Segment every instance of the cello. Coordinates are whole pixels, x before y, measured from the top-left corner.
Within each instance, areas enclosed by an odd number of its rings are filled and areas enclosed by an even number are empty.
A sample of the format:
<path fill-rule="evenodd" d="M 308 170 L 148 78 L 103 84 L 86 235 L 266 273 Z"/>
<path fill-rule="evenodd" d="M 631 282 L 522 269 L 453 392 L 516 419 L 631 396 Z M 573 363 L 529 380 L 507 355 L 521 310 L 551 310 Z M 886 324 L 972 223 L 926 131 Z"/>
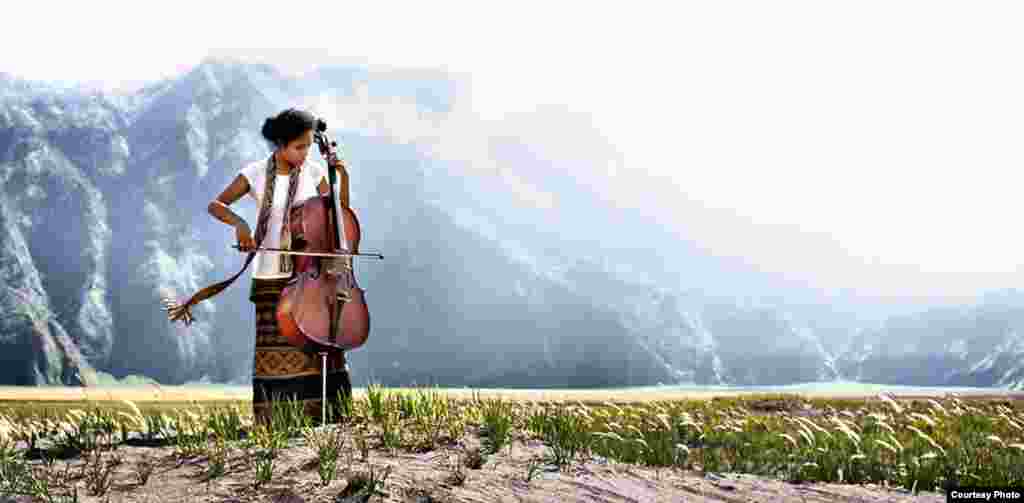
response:
<path fill-rule="evenodd" d="M 292 250 L 259 247 L 256 251 L 275 252 L 292 256 L 293 264 L 291 277 L 282 291 L 276 314 L 280 334 L 292 345 L 308 350 L 323 346 L 347 351 L 362 346 L 368 338 L 370 327 L 370 317 L 363 290 L 357 283 L 352 264 L 352 256 L 368 256 L 383 259 L 383 255 L 359 253 L 360 225 L 355 212 L 347 206 L 341 206 L 335 194 L 337 157 L 337 143 L 326 134 L 326 122 L 318 118 L 314 130 L 314 139 L 328 164 L 329 191 L 327 195 L 318 195 L 294 204 L 288 209 L 290 216 L 289 231 L 292 237 Z"/>

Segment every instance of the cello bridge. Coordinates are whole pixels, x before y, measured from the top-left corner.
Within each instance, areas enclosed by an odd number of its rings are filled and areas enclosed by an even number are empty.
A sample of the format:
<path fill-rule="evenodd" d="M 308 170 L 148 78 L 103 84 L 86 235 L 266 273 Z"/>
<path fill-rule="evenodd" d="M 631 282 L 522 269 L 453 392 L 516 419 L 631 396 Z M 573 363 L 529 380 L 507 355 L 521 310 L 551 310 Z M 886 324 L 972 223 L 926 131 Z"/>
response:
<path fill-rule="evenodd" d="M 340 274 L 352 271 L 351 257 L 328 257 L 330 258 L 325 258 L 328 272 L 332 274 Z"/>

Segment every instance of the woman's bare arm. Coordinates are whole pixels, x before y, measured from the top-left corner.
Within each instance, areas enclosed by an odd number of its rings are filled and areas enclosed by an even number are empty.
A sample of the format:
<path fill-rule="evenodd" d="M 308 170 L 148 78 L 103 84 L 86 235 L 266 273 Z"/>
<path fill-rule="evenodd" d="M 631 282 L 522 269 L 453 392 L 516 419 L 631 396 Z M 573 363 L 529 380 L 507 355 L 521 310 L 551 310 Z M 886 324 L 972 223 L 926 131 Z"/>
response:
<path fill-rule="evenodd" d="M 240 174 L 235 179 L 217 198 L 208 205 L 208 212 L 214 217 L 223 222 L 236 228 L 241 224 L 248 225 L 245 221 L 228 207 L 249 192 L 250 187 L 246 178 Z"/>

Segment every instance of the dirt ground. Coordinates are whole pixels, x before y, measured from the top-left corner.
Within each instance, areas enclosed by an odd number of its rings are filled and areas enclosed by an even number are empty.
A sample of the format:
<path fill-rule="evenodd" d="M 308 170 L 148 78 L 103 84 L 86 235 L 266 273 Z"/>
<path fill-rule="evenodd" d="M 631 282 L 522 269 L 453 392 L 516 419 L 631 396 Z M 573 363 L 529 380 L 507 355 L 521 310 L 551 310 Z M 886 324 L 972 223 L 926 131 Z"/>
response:
<path fill-rule="evenodd" d="M 279 502 L 288 503 L 322 502 L 351 503 L 366 499 L 338 499 L 352 473 L 373 471 L 377 479 L 384 478 L 382 493 L 369 501 L 426 503 L 435 502 L 497 503 L 512 502 L 573 502 L 598 503 L 795 501 L 808 503 L 883 502 L 939 502 L 947 499 L 940 493 L 911 495 L 908 491 L 874 486 L 827 484 L 795 484 L 738 474 L 709 475 L 620 464 L 597 458 L 575 463 L 560 472 L 555 466 L 541 464 L 529 483 L 526 479 L 531 461 L 537 463 L 547 450 L 541 442 L 516 436 L 499 453 L 489 456 L 478 470 L 462 466 L 465 453 L 480 448 L 480 436 L 471 431 L 460 443 L 422 454 L 370 450 L 368 462 L 362 462 L 351 436 L 347 435 L 336 479 L 324 488 L 319 482 L 314 451 L 301 439 L 293 439 L 275 462 L 273 480 L 258 490 L 253 488 L 254 470 L 246 461 L 251 458 L 236 450 L 229 455 L 226 475 L 207 481 L 202 471 L 208 466 L 204 457 L 176 461 L 172 447 L 121 446 L 115 453 L 122 461 L 114 468 L 113 484 L 107 496 L 87 496 L 83 479 L 77 482 L 83 502 L 155 502 L 221 503 Z M 545 400 L 636 402 L 680 399 L 679 394 L 667 393 L 622 394 L 528 390 L 497 390 L 497 394 L 479 393 L 485 397 L 501 396 L 523 400 Z M 10 398 L 43 400 L 82 399 L 83 390 L 92 400 L 152 400 L 154 389 L 130 393 L 55 388 L 44 393 L 30 387 L 15 393 L 6 388 L 0 390 L 0 399 Z M 159 392 L 166 400 L 236 398 L 164 387 Z M 157 466 L 147 484 L 140 485 L 136 476 L 137 462 L 144 457 L 154 460 Z M 1021 399 L 1023 394 L 992 394 L 984 398 Z M 73 458 L 70 462 L 72 474 L 79 470 L 85 461 Z M 456 465 L 465 477 L 460 484 L 453 474 Z M 683 398 L 706 398 L 688 391 Z M 0 501 L 27 501 L 0 497 Z M 66 461 L 56 461 L 59 470 Z M 366 391 L 355 390 L 356 398 Z M 457 396 L 464 390 L 451 390 Z"/>
<path fill-rule="evenodd" d="M 314 451 L 299 439 L 293 439 L 275 462 L 272 481 L 258 490 L 253 488 L 254 472 L 243 452 L 235 451 L 229 455 L 226 474 L 210 481 L 203 474 L 208 462 L 201 457 L 176 461 L 170 447 L 121 446 L 114 453 L 122 460 L 113 473 L 113 483 L 107 496 L 87 496 L 84 479 L 77 482 L 82 502 L 250 503 L 259 502 L 294 503 L 367 501 L 363 499 L 337 499 L 352 473 L 373 471 L 377 479 L 384 479 L 380 494 L 368 501 L 424 503 L 435 502 L 497 503 L 514 502 L 556 503 L 568 502 L 607 503 L 796 501 L 830 503 L 861 502 L 945 502 L 945 496 L 937 493 L 912 495 L 905 491 L 875 487 L 829 484 L 794 484 L 743 475 L 705 475 L 611 463 L 599 458 L 562 469 L 542 464 L 530 482 L 525 481 L 530 461 L 539 459 L 546 450 L 541 442 L 516 437 L 510 446 L 489 457 L 478 470 L 462 466 L 463 454 L 481 446 L 478 435 L 468 435 L 461 443 L 422 454 L 371 450 L 367 463 L 362 462 L 350 437 L 346 436 L 344 453 L 339 461 L 337 478 L 326 487 L 320 485 Z M 135 466 L 144 456 L 155 461 L 156 467 L 147 484 L 139 486 Z M 461 484 L 452 478 L 456 464 L 465 476 Z M 85 461 L 71 459 L 71 473 L 77 473 Z M 65 467 L 64 461 L 56 461 L 58 471 Z M 0 500 L 24 502 L 29 499 Z"/>

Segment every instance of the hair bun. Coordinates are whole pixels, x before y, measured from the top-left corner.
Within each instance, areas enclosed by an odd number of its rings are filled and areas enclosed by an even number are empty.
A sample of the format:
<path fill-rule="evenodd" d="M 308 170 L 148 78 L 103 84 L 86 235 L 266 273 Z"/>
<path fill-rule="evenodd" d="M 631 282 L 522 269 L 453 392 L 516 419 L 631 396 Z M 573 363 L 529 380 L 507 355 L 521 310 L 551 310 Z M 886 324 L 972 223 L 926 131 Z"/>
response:
<path fill-rule="evenodd" d="M 316 126 L 316 118 L 309 112 L 292 108 L 288 108 L 276 115 L 265 120 L 262 130 L 264 138 L 278 148 L 282 147 L 293 141 Z"/>
<path fill-rule="evenodd" d="M 276 123 L 273 117 L 268 117 L 270 118 L 266 118 L 261 131 L 265 139 L 271 142 L 276 144 L 278 141 L 278 132 L 276 127 Z"/>

